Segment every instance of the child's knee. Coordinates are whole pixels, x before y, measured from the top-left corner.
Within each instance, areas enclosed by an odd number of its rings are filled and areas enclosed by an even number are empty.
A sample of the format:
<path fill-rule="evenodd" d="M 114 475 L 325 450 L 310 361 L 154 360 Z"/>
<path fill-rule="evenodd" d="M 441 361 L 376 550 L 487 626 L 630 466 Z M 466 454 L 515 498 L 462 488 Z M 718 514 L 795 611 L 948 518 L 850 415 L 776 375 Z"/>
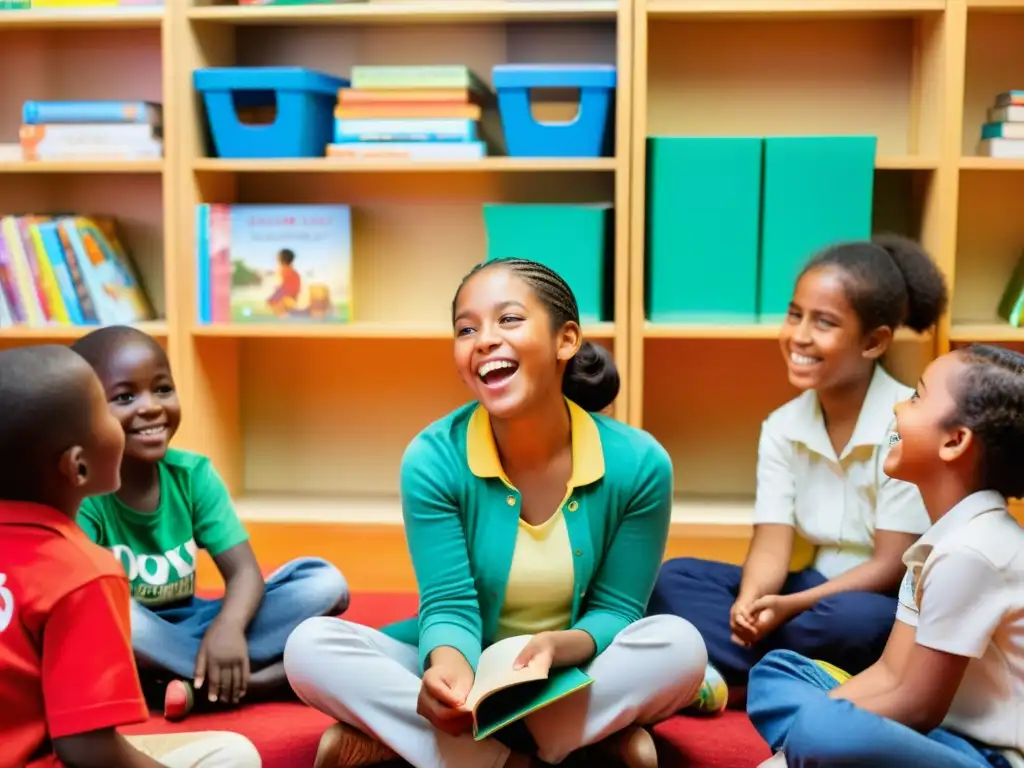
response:
<path fill-rule="evenodd" d="M 240 734 L 229 732 L 223 732 L 210 737 L 216 739 L 223 765 L 233 768 L 261 768 L 262 764 L 261 756 L 253 743 Z"/>
<path fill-rule="evenodd" d="M 316 577 L 309 581 L 310 601 L 320 608 L 315 615 L 324 615 L 335 616 L 344 612 L 349 604 L 350 595 L 347 581 L 337 567 L 326 561 L 322 561 L 316 572 Z"/>

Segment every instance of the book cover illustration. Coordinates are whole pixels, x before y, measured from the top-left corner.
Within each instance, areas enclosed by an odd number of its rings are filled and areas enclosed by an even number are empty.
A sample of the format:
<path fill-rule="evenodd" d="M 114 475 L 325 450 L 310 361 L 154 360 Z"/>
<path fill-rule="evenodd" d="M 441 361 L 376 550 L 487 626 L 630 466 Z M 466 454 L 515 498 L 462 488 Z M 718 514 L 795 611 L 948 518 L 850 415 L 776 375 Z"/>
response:
<path fill-rule="evenodd" d="M 228 282 L 228 322 L 349 322 L 351 318 L 351 272 L 352 252 L 351 209 L 345 205 L 233 205 L 213 206 L 208 219 L 209 280 L 215 321 L 221 320 L 215 305 L 223 305 L 224 282 Z"/>

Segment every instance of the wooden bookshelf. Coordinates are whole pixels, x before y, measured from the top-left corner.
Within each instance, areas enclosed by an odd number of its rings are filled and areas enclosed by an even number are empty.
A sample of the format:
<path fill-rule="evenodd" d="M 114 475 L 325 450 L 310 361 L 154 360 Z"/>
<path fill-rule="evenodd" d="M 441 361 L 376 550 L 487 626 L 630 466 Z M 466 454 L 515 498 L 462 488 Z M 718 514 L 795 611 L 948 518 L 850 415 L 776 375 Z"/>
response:
<path fill-rule="evenodd" d="M 651 135 L 778 135 L 871 133 L 877 136 L 875 226 L 921 238 L 952 282 L 952 310 L 931 334 L 899 333 L 890 362 L 897 375 L 912 380 L 935 354 L 974 340 L 1024 347 L 1024 332 L 997 321 L 993 308 L 1024 241 L 1024 162 L 974 156 L 983 111 L 999 91 L 1024 86 L 1024 0 L 381 0 L 331 6 L 241 7 L 219 1 L 184 0 L 156 9 L 0 13 L 0 65 L 26 73 L 0 95 L 0 133 L 15 137 L 20 105 L 26 98 L 153 98 L 165 103 L 166 158 L 158 163 L 0 163 L 0 210 L 98 210 L 119 217 L 162 320 L 143 326 L 169 347 L 185 409 L 178 445 L 210 454 L 236 496 L 242 516 L 265 523 L 279 520 L 397 525 L 397 469 L 403 448 L 418 430 L 466 400 L 452 364 L 448 300 L 462 275 L 485 254 L 480 203 L 495 201 L 615 201 L 615 320 L 585 328 L 585 334 L 612 348 L 624 376 L 615 416 L 655 433 L 677 462 L 676 534 L 738 541 L 749 534 L 758 430 L 763 417 L 794 394 L 787 384 L 773 326 L 660 325 L 645 320 L 646 138 Z M 208 156 L 191 72 L 204 66 L 281 64 L 309 66 L 345 75 L 353 64 L 466 63 L 486 78 L 496 63 L 546 60 L 617 63 L 615 156 L 595 159 L 489 158 L 482 162 L 354 162 L 328 159 L 226 160 Z M 349 326 L 197 325 L 193 241 L 195 204 L 203 202 L 339 202 L 353 205 L 357 320 Z M 0 330 L 0 346 L 74 339 L 79 329 Z"/>

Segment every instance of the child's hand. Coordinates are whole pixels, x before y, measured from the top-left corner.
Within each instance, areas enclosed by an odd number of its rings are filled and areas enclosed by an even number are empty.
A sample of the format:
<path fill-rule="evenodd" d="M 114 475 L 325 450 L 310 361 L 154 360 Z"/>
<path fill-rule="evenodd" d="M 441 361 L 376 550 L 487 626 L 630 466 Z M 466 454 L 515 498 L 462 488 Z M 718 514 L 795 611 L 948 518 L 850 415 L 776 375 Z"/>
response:
<path fill-rule="evenodd" d="M 762 638 L 772 633 L 780 626 L 795 616 L 800 610 L 792 595 L 785 596 L 775 595 L 767 595 L 755 600 L 750 607 L 750 612 L 755 623 L 757 638 Z"/>
<path fill-rule="evenodd" d="M 196 662 L 194 685 L 196 689 L 202 688 L 204 682 L 208 682 L 207 696 L 210 702 L 219 701 L 223 703 L 237 704 L 245 695 L 250 675 L 248 648 L 244 630 L 229 623 L 220 623 L 215 621 L 207 631 L 201 643 Z"/>
<path fill-rule="evenodd" d="M 735 601 L 730 611 L 730 620 L 731 638 L 734 643 L 750 648 L 758 639 L 758 633 L 756 623 L 750 609 L 754 601 L 741 598 Z"/>

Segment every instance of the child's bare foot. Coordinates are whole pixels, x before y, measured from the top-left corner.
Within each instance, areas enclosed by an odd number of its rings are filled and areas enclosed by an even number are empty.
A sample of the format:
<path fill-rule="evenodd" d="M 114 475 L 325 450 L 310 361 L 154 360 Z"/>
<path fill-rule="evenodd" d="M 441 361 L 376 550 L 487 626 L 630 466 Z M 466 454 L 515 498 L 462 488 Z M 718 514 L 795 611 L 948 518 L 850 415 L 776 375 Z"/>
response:
<path fill-rule="evenodd" d="M 194 690 L 191 683 L 183 680 L 173 680 L 166 686 L 164 696 L 164 716 L 168 721 L 181 721 L 190 714 L 195 704 Z"/>
<path fill-rule="evenodd" d="M 337 723 L 325 731 L 321 738 L 313 768 L 342 768 L 346 766 L 367 766 L 395 760 L 398 756 L 389 747 L 356 729 L 343 723 Z"/>
<path fill-rule="evenodd" d="M 658 768 L 658 757 L 655 743 L 652 736 L 645 728 L 633 725 L 628 727 L 606 739 L 601 745 L 604 750 L 620 760 L 629 768 Z"/>

